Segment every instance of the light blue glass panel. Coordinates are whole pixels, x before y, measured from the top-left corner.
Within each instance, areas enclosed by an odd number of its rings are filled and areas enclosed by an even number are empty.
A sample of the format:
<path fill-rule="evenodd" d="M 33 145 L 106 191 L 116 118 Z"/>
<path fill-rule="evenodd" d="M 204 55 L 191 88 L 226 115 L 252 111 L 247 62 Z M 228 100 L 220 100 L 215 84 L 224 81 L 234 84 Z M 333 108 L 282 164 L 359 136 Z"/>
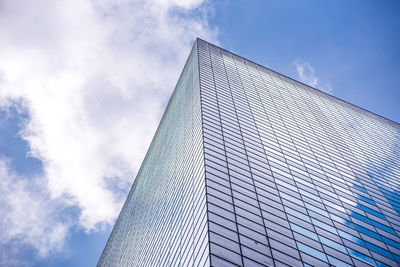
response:
<path fill-rule="evenodd" d="M 335 249 L 340 251 L 344 253 L 348 253 L 347 252 L 346 248 L 342 245 L 338 244 L 338 243 L 331 240 L 322 236 L 319 236 L 319 237 L 321 241 L 321 243 L 322 243 Z"/>
<path fill-rule="evenodd" d="M 285 211 L 289 214 L 298 218 L 302 219 L 311 223 L 311 222 L 310 218 L 306 215 L 302 213 L 296 211 L 290 208 L 286 207 L 284 207 Z"/>
<path fill-rule="evenodd" d="M 290 223 L 290 225 L 293 231 L 295 231 L 304 235 L 310 238 L 318 241 L 318 236 L 314 233 L 304 228 L 292 223 Z"/>
<path fill-rule="evenodd" d="M 301 251 L 319 259 L 326 262 L 328 261 L 326 255 L 320 251 L 317 250 L 313 248 L 303 244 L 299 242 L 296 242 L 299 249 Z"/>
<path fill-rule="evenodd" d="M 338 260 L 338 259 L 328 255 L 328 257 L 329 263 L 330 263 L 335 266 L 351 267 L 353 265 L 350 265 L 340 260 Z"/>
<path fill-rule="evenodd" d="M 377 265 L 375 261 L 375 260 L 361 253 L 356 251 L 349 248 L 346 249 L 348 250 L 350 255 L 363 261 L 374 266 L 378 266 Z"/>
<path fill-rule="evenodd" d="M 338 232 L 340 236 L 356 243 L 365 247 L 364 241 L 359 238 L 345 232 L 340 230 L 338 230 Z"/>

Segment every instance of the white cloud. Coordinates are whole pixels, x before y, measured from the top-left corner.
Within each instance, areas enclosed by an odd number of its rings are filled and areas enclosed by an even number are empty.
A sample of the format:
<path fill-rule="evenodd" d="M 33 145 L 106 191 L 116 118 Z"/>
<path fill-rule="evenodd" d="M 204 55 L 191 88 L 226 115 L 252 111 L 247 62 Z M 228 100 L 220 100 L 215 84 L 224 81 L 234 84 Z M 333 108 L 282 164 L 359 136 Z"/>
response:
<path fill-rule="evenodd" d="M 68 207 L 76 207 L 80 210 L 78 221 L 71 224 L 91 231 L 112 224 L 121 206 L 125 192 L 130 185 L 153 135 L 164 108 L 190 50 L 192 43 L 197 36 L 216 42 L 216 31 L 207 24 L 207 13 L 209 6 L 202 0 L 142 0 L 62 1 L 42 0 L 36 1 L 6 0 L 0 2 L 0 108 L 6 108 L 18 102 L 29 115 L 29 119 L 21 132 L 21 137 L 29 143 L 30 155 L 41 160 L 43 164 L 43 177 L 34 178 L 35 188 L 44 195 L 36 199 L 28 186 L 4 167 L 3 173 L 7 178 L 7 187 L 19 189 L 5 192 L 5 198 L 15 198 L 20 191 L 38 206 L 54 203 Z M 36 221 L 12 220 L 0 232 L 22 233 L 9 236 L 17 237 L 25 244 L 30 244 L 43 256 L 53 249 L 62 246 L 69 225 L 60 224 L 61 229 L 52 228 L 56 236 L 55 241 L 35 244 L 21 234 L 37 227 L 37 239 L 50 224 L 57 226 L 57 215 L 50 210 L 46 216 L 53 219 L 43 226 Z M 16 212 L 17 205 L 1 210 L 0 217 Z"/>
<path fill-rule="evenodd" d="M 43 180 L 38 177 L 34 179 L 28 179 L 28 177 L 22 177 L 11 170 L 7 159 L 0 158 L 0 217 L 0 258 L 0 266 L 21 265 L 28 262 L 17 260 L 21 248 L 25 246 L 34 247 L 37 251 L 39 257 L 45 257 L 52 252 L 57 252 L 63 247 L 70 223 L 68 220 L 57 220 L 61 215 L 58 209 L 63 204 L 56 201 L 52 201 L 46 196 L 47 192 L 43 188 Z"/>
<path fill-rule="evenodd" d="M 328 83 L 321 85 L 319 78 L 316 75 L 315 70 L 311 65 L 310 63 L 299 60 L 295 60 L 293 63 L 295 66 L 297 74 L 299 77 L 300 81 L 312 87 L 314 87 L 328 93 L 332 92 L 333 88 L 332 88 L 331 84 Z"/>

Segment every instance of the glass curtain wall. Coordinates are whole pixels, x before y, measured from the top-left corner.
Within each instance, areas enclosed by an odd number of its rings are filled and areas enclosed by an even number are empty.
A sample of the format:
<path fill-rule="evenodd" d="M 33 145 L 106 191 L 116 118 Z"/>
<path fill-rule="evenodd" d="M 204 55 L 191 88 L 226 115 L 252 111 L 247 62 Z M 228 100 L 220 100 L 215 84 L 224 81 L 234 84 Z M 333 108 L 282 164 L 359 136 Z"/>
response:
<path fill-rule="evenodd" d="M 276 265 L 303 266 L 349 266 L 353 265 L 396 266 L 400 265 L 400 243 L 399 239 L 400 221 L 400 163 L 400 125 L 303 84 L 208 43 L 198 39 L 201 103 L 203 119 L 205 169 L 211 262 L 212 266 L 271 266 Z"/>
<path fill-rule="evenodd" d="M 209 254 L 207 229 L 203 153 L 198 74 L 197 49 L 196 44 L 192 50 L 152 142 L 113 230 L 97 266 L 200 266 L 209 265 Z"/>

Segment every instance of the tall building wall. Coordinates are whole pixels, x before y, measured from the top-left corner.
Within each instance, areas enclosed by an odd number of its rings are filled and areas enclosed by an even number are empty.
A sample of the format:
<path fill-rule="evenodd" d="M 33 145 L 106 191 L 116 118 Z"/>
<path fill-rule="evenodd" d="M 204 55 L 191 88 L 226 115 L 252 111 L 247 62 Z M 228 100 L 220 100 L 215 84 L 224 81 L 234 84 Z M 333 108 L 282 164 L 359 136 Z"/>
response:
<path fill-rule="evenodd" d="M 178 266 L 199 266 L 208 265 L 208 236 L 206 212 L 203 150 L 202 141 L 197 50 L 194 46 L 182 73 L 163 117 L 129 194 L 97 266 Z"/>
<path fill-rule="evenodd" d="M 100 260 L 99 266 L 330 266 L 400 266 L 400 125 L 296 81 L 199 39 L 197 39 L 149 150 Z"/>
<path fill-rule="evenodd" d="M 398 266 L 400 262 L 399 228 L 400 224 L 399 210 L 400 198 L 399 190 L 400 168 L 399 125 L 279 74 L 203 41 L 198 40 L 199 66 L 202 103 L 207 198 L 210 238 L 211 266 L 281 266 L 314 266 L 379 265 Z"/>

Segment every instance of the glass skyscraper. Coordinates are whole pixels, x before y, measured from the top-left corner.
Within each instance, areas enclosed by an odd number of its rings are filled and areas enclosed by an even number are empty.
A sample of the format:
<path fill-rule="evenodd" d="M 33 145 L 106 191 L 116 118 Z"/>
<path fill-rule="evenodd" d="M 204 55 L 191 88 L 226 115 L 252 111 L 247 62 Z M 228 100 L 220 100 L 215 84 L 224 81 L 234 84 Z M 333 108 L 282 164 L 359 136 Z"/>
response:
<path fill-rule="evenodd" d="M 400 125 L 396 123 L 310 87 L 199 39 L 195 43 L 152 142 L 97 266 L 369 266 L 400 266 Z"/>

